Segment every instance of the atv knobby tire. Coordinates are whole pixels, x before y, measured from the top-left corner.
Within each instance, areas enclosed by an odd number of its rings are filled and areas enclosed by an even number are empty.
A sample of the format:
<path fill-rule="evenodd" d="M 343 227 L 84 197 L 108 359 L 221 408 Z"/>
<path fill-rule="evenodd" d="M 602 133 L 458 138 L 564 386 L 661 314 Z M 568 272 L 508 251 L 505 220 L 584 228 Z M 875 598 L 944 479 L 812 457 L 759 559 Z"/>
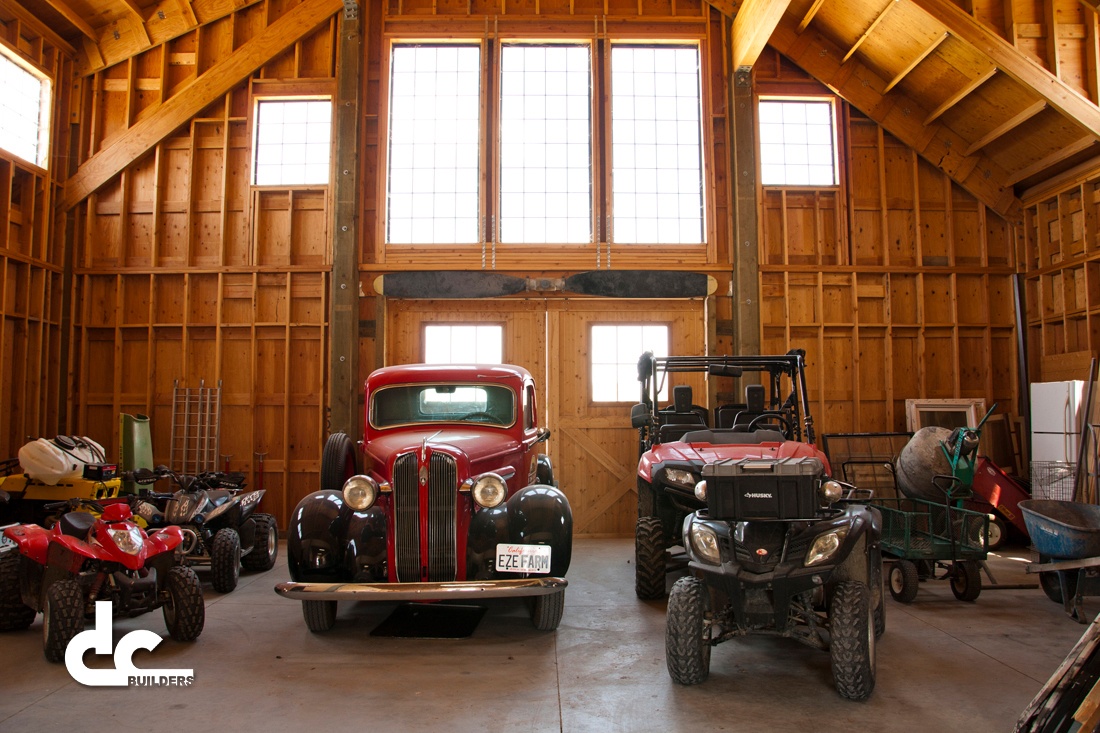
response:
<path fill-rule="evenodd" d="M 531 608 L 531 620 L 536 629 L 540 631 L 552 631 L 557 628 L 563 615 L 564 607 L 565 591 L 561 590 L 553 593 L 533 597 L 533 602 Z"/>
<path fill-rule="evenodd" d="M 880 550 L 874 550 L 868 558 L 871 564 L 870 573 L 870 582 L 871 600 L 874 607 L 874 628 L 876 638 L 880 638 L 886 630 L 886 624 L 885 591 L 883 577 L 883 562 Z"/>
<path fill-rule="evenodd" d="M 58 663 L 64 661 L 65 653 L 68 643 L 85 628 L 85 608 L 83 590 L 76 580 L 67 579 L 55 582 L 46 590 L 43 627 L 43 641 L 44 655 L 49 662 Z"/>
<path fill-rule="evenodd" d="M 190 567 L 176 566 L 169 570 L 166 581 L 166 588 L 169 598 L 162 608 L 165 624 L 171 638 L 177 641 L 186 642 L 194 641 L 202 632 L 205 622 L 205 607 L 201 584 L 197 575 Z"/>
<path fill-rule="evenodd" d="M 841 581 L 837 586 L 832 598 L 829 618 L 831 667 L 836 688 L 842 697 L 853 700 L 864 700 L 871 694 L 875 686 L 876 664 L 874 617 L 869 591 L 866 585 L 857 581 Z"/>
<path fill-rule="evenodd" d="M 637 598 L 644 600 L 652 600 L 664 597 L 666 589 L 666 551 L 661 521 L 655 517 L 644 517 L 637 520 L 635 540 L 635 587 Z"/>
<path fill-rule="evenodd" d="M 666 629 L 666 663 L 671 678 L 679 684 L 690 685 L 702 683 L 708 678 L 711 652 L 710 627 L 707 623 L 706 616 L 709 604 L 709 592 L 704 582 L 692 575 L 678 579 L 669 594 Z"/>
<path fill-rule="evenodd" d="M 309 631 L 316 633 L 330 631 L 335 623 L 337 607 L 337 601 L 326 600 L 318 601 L 302 601 L 303 616 Z"/>
<path fill-rule="evenodd" d="M 246 569 L 254 571 L 263 571 L 270 570 L 275 564 L 278 554 L 278 532 L 275 517 L 269 514 L 254 514 L 252 518 L 255 524 L 255 541 L 251 551 L 242 557 L 242 564 Z"/>
<path fill-rule="evenodd" d="M 24 604 L 21 595 L 20 585 L 21 555 L 12 549 L 5 553 L 0 555 L 0 631 L 22 630 L 30 626 L 37 614 L 34 609 Z"/>
<path fill-rule="evenodd" d="M 215 534 L 211 547 L 211 579 L 214 590 L 220 593 L 228 593 L 234 590 L 238 583 L 241 561 L 241 554 L 240 537 L 236 530 L 231 528 L 223 528 Z"/>

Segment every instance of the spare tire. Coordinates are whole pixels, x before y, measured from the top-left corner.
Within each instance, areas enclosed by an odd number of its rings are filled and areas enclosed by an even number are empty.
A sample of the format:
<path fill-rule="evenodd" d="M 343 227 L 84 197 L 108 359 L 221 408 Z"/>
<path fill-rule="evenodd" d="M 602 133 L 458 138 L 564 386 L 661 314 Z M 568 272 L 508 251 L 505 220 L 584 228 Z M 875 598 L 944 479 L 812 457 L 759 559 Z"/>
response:
<path fill-rule="evenodd" d="M 898 487 L 904 495 L 910 498 L 941 503 L 946 499 L 943 490 L 932 482 L 936 475 L 952 475 L 950 463 L 941 446 L 942 442 L 952 434 L 950 429 L 931 426 L 918 430 L 901 451 L 897 460 L 896 473 Z"/>

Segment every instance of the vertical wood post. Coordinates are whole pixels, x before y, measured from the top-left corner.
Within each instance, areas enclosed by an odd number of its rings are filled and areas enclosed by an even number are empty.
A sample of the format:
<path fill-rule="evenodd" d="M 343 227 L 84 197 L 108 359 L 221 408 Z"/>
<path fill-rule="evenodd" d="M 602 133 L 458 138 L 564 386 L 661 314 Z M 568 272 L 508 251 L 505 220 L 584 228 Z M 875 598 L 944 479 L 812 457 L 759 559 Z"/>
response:
<path fill-rule="evenodd" d="M 734 82 L 730 91 L 734 138 L 733 145 L 734 222 L 733 271 L 732 287 L 733 291 L 734 354 L 759 354 L 761 347 L 761 325 L 758 240 L 758 218 L 756 198 L 756 167 L 752 76 L 751 68 L 733 69 Z"/>
<path fill-rule="evenodd" d="M 329 428 L 332 432 L 343 431 L 354 439 L 358 437 L 361 421 L 357 419 L 359 332 L 358 218 L 357 214 L 358 194 L 359 93 L 362 58 L 359 6 L 355 0 L 345 0 L 344 11 L 340 18 L 337 66 L 337 90 L 334 109 L 335 158 L 333 192 L 334 216 L 329 331 Z"/>

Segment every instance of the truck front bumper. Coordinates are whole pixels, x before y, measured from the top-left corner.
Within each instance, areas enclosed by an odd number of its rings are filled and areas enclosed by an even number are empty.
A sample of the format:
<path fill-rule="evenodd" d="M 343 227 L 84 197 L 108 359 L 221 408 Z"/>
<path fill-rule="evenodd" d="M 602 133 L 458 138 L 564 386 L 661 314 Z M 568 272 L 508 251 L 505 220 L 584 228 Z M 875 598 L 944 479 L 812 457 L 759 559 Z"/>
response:
<path fill-rule="evenodd" d="M 565 590 L 567 579 L 556 577 L 518 579 L 444 582 L 368 583 L 335 583 L 313 582 L 307 583 L 287 582 L 278 584 L 275 588 L 276 593 L 291 600 L 312 601 L 334 600 L 355 601 L 401 601 L 517 597 L 545 595 Z"/>

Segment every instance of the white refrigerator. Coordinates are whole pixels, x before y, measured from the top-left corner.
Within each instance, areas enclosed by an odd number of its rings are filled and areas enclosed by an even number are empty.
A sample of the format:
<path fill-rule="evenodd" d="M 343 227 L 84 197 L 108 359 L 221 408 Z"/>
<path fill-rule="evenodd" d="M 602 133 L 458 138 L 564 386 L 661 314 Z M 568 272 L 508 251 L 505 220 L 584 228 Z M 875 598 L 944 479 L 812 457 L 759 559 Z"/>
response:
<path fill-rule="evenodd" d="M 1084 409 L 1088 382 L 1077 380 L 1073 381 L 1037 383 L 1031 384 L 1031 461 L 1046 461 L 1077 463 L 1079 434 Z"/>

